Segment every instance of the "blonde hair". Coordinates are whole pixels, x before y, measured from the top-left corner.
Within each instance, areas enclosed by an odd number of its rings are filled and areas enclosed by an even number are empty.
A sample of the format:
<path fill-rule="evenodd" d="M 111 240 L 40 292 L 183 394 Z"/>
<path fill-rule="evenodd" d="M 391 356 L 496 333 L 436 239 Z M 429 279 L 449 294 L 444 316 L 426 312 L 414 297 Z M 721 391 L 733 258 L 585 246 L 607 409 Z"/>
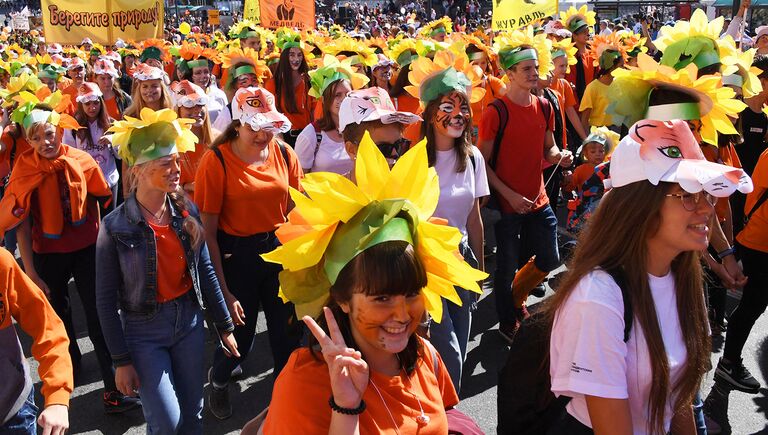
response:
<path fill-rule="evenodd" d="M 134 83 L 131 97 L 132 101 L 131 105 L 124 111 L 124 116 L 138 117 L 142 109 L 147 106 L 142 98 L 140 90 L 142 81 L 134 80 Z M 169 109 L 173 107 L 169 91 L 162 79 L 157 79 L 160 81 L 161 89 L 161 105 L 160 109 Z"/>
<path fill-rule="evenodd" d="M 182 225 L 182 229 L 188 234 L 194 248 L 196 249 L 204 242 L 204 230 L 200 221 L 188 212 L 194 206 L 180 185 L 175 191 L 167 194 L 174 208 L 184 216 Z M 146 178 L 142 173 L 149 169 L 158 160 L 153 160 L 132 167 L 128 184 L 128 193 L 134 196 L 138 188 L 139 183 Z"/>

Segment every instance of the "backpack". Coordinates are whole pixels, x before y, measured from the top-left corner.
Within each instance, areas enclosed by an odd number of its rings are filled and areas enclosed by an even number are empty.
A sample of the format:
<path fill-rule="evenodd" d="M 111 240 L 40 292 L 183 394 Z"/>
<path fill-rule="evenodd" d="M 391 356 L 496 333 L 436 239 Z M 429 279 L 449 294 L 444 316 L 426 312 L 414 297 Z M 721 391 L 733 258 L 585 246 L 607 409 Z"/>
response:
<path fill-rule="evenodd" d="M 496 134 L 494 141 L 490 158 L 488 164 L 491 169 L 495 170 L 498 162 L 498 157 L 506 126 L 509 120 L 509 114 L 506 106 L 501 98 L 495 100 L 488 106 L 496 109 L 499 119 L 499 128 Z M 546 98 L 537 96 L 540 105 L 547 125 L 552 112 L 552 108 L 550 102 Z M 487 207 L 496 210 L 500 210 L 499 199 L 495 191 L 491 188 L 491 194 Z"/>
<path fill-rule="evenodd" d="M 534 435 L 545 434 L 549 429 L 561 416 L 571 398 L 563 396 L 557 397 L 551 391 L 551 381 L 549 367 L 550 336 L 552 325 L 544 316 L 542 312 L 536 312 L 523 322 L 510 348 L 506 363 L 499 372 L 497 401 L 498 407 L 498 434 Z M 624 304 L 624 343 L 628 341 L 633 320 L 632 308 L 626 288 L 626 283 L 622 270 L 606 270 L 620 287 Z"/>

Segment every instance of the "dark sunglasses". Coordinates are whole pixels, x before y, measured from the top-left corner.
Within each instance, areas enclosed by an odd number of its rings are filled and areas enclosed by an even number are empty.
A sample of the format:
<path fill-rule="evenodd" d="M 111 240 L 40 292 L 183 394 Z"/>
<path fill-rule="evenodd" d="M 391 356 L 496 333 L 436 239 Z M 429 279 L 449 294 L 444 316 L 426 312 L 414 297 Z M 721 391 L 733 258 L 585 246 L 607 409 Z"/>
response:
<path fill-rule="evenodd" d="M 392 143 L 384 143 L 384 142 L 376 144 L 378 148 L 386 158 L 392 158 L 396 160 L 406 152 L 410 148 L 411 142 L 409 139 L 402 138 Z"/>

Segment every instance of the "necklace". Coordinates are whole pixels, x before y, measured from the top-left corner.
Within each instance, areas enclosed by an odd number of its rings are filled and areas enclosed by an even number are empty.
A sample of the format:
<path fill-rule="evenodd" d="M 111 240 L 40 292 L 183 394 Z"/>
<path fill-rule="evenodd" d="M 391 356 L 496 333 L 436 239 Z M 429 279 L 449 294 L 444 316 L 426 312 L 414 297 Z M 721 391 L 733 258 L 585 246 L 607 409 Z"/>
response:
<path fill-rule="evenodd" d="M 412 395 L 416 400 L 419 406 L 420 414 L 415 419 L 419 427 L 423 427 L 427 425 L 430 421 L 430 417 L 425 414 L 421 403 L 417 395 L 406 388 L 405 391 Z M 400 434 L 397 424 L 384 398 L 379 389 L 375 383 L 372 378 L 368 380 L 374 388 L 381 400 L 384 405 L 393 424 L 393 427 L 398 435 Z"/>
<path fill-rule="evenodd" d="M 160 213 L 160 216 L 158 216 L 146 207 L 140 202 L 138 200 L 136 201 L 140 206 L 140 207 L 148 213 L 149 213 L 152 218 L 154 222 L 159 224 L 162 220 L 167 210 L 166 204 L 164 202 L 162 209 Z"/>

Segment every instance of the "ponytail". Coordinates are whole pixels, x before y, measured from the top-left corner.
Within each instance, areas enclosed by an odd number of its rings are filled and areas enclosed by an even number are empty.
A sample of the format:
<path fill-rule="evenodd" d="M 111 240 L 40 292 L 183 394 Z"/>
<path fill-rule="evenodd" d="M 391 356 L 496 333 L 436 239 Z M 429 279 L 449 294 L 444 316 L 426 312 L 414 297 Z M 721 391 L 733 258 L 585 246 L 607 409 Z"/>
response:
<path fill-rule="evenodd" d="M 168 194 L 169 197 L 174 207 L 180 212 L 183 217 L 182 229 L 189 235 L 193 246 L 196 250 L 201 245 L 204 239 L 204 231 L 201 223 L 193 216 L 189 213 L 190 203 L 188 198 L 184 193 L 183 189 L 180 186 L 176 191 Z"/>

